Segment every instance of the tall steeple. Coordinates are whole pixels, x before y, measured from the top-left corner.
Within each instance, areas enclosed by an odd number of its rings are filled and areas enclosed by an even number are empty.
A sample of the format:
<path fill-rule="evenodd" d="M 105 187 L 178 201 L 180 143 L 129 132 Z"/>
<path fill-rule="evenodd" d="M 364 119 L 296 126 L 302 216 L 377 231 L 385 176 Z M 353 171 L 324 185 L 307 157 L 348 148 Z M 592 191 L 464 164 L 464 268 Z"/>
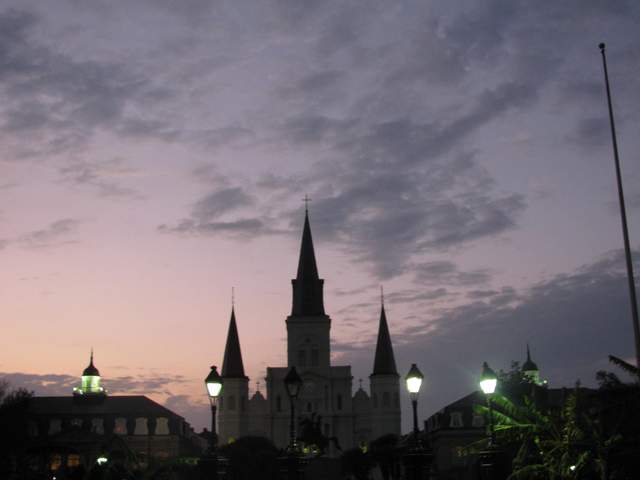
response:
<path fill-rule="evenodd" d="M 221 374 L 222 378 L 246 378 L 244 370 L 237 327 L 236 322 L 234 305 L 232 309 L 227 338 Z"/>
<path fill-rule="evenodd" d="M 319 315 L 324 315 L 323 294 L 323 280 L 319 278 L 309 220 L 308 209 L 305 207 L 305 217 L 301 245 L 298 267 L 296 279 L 292 280 L 293 291 L 292 316 Z"/>
<path fill-rule="evenodd" d="M 373 371 L 372 375 L 398 375 L 389 331 L 386 316 L 384 305 L 384 296 L 381 288 L 381 309 L 377 342 L 374 363 Z"/>

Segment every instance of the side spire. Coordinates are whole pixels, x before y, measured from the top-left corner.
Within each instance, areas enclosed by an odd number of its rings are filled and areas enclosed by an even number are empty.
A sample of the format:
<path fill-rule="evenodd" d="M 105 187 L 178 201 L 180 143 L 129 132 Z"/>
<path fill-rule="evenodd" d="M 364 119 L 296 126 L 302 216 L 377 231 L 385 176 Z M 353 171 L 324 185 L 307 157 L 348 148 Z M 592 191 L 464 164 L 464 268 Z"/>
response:
<path fill-rule="evenodd" d="M 398 375 L 392 344 L 385 312 L 383 291 L 381 286 L 381 309 L 378 334 L 373 371 L 372 375 Z"/>
<path fill-rule="evenodd" d="M 535 362 L 533 362 L 531 358 L 530 351 L 529 343 L 527 341 L 527 356 L 526 360 L 522 366 L 522 371 L 526 372 L 529 371 L 537 371 L 538 367 Z"/>
<path fill-rule="evenodd" d="M 235 307 L 233 304 L 226 343 L 221 375 L 224 378 L 246 378 L 244 370 L 235 315 Z"/>
<path fill-rule="evenodd" d="M 324 315 L 323 294 L 323 280 L 319 278 L 313 243 L 309 220 L 308 207 L 305 205 L 305 217 L 299 259 L 296 279 L 292 280 L 293 290 L 292 316 L 313 315 Z"/>

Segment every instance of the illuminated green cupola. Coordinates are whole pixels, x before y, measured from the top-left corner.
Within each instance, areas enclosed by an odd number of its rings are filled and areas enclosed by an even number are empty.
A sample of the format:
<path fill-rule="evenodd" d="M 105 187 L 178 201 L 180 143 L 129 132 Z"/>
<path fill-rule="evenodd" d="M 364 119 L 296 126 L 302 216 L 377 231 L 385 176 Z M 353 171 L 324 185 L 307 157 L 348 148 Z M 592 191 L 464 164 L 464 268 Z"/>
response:
<path fill-rule="evenodd" d="M 84 370 L 81 377 L 81 387 L 74 387 L 74 395 L 105 395 L 106 393 L 104 389 L 101 385 L 101 378 L 98 369 L 94 366 L 93 359 L 93 348 L 90 355 L 90 363 Z"/>
<path fill-rule="evenodd" d="M 529 345 L 527 343 L 527 356 L 526 360 L 522 366 L 522 371 L 529 380 L 537 385 L 542 385 L 547 382 L 545 382 L 540 379 L 539 369 L 535 362 L 532 361 L 530 353 Z"/>

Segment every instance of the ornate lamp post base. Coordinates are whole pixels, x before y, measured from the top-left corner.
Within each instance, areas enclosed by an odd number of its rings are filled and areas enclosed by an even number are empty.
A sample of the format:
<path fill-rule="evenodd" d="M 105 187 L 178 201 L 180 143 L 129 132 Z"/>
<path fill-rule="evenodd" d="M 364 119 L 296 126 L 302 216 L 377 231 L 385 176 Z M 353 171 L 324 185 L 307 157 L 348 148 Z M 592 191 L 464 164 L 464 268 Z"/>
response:
<path fill-rule="evenodd" d="M 489 448 L 479 453 L 478 460 L 478 465 L 480 477 L 481 480 L 503 480 L 507 476 L 503 473 L 501 458 L 502 453 L 497 447 L 489 447 Z"/>
<path fill-rule="evenodd" d="M 279 477 L 282 480 L 304 480 L 304 469 L 307 462 L 294 451 L 287 451 L 284 456 L 278 457 Z"/>
<path fill-rule="evenodd" d="M 207 454 L 199 460 L 199 471 L 201 480 L 218 480 L 218 459 L 216 455 Z"/>
<path fill-rule="evenodd" d="M 408 480 L 425 480 L 429 478 L 429 474 L 432 458 L 432 454 L 420 446 L 412 448 L 407 452 L 402 457 L 405 473 L 405 478 Z"/>

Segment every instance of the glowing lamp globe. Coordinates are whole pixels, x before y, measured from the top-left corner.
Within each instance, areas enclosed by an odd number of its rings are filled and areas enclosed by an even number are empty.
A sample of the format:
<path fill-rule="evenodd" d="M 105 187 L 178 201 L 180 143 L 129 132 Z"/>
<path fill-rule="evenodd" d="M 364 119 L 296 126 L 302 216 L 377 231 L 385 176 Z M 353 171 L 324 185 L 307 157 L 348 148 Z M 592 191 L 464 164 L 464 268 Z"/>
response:
<path fill-rule="evenodd" d="M 480 387 L 484 394 L 489 395 L 494 393 L 497 385 L 497 376 L 493 370 L 488 366 L 487 362 L 484 362 L 481 376 L 479 384 L 480 384 Z"/>
<path fill-rule="evenodd" d="M 218 373 L 216 366 L 212 366 L 209 375 L 206 377 L 205 382 L 208 394 L 211 399 L 216 399 L 221 392 L 222 388 L 222 379 Z"/>
<path fill-rule="evenodd" d="M 411 365 L 411 367 L 405 379 L 408 392 L 413 396 L 417 396 L 420 390 L 423 379 L 423 375 L 417 367 L 415 363 Z"/>
<path fill-rule="evenodd" d="M 303 383 L 302 379 L 297 372 L 294 365 L 289 371 L 285 377 L 284 381 L 288 396 L 294 399 L 298 397 L 301 388 Z"/>

